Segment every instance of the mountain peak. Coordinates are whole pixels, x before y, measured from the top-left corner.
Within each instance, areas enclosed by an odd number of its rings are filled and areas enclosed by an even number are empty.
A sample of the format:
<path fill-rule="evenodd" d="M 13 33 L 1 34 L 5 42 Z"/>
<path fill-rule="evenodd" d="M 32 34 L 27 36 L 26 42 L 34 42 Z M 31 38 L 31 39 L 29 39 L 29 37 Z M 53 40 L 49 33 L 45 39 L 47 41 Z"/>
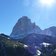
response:
<path fill-rule="evenodd" d="M 28 19 L 28 17 L 27 16 L 23 16 L 20 18 L 24 19 Z"/>
<path fill-rule="evenodd" d="M 30 19 L 26 16 L 22 16 L 18 21 L 13 28 L 12 32 L 10 36 L 13 37 L 24 37 L 29 34 L 34 33 L 38 33 L 42 30 L 37 26 L 36 27 L 35 23 L 32 23 Z"/>
<path fill-rule="evenodd" d="M 24 20 L 30 20 L 27 16 L 23 16 L 17 21 Z"/>
<path fill-rule="evenodd" d="M 49 27 L 52 29 L 56 28 L 56 26 L 51 26 L 53 27 Z"/>
<path fill-rule="evenodd" d="M 55 37 L 56 35 L 56 27 L 54 26 L 48 28 L 44 30 L 43 30 L 42 34 L 51 36 Z"/>

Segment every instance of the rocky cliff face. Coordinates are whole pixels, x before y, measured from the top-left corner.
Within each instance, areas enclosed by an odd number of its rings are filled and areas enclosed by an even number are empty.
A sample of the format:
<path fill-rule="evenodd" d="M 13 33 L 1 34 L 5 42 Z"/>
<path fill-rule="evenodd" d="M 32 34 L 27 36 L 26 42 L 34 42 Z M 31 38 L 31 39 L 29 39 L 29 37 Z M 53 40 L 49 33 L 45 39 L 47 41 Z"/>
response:
<path fill-rule="evenodd" d="M 20 38 L 27 36 L 29 34 L 34 33 L 38 33 L 38 35 L 41 31 L 41 30 L 37 25 L 36 27 L 35 23 L 32 23 L 30 19 L 26 16 L 24 16 L 20 18 L 13 28 L 11 35 L 10 34 L 11 37 Z"/>
<path fill-rule="evenodd" d="M 34 23 L 32 23 L 30 19 L 26 16 L 22 16 L 17 22 L 13 28 L 12 33 L 9 35 L 12 37 L 16 39 L 17 39 L 27 36 L 28 34 L 32 34 L 33 33 L 46 35 L 56 37 L 56 27 L 54 26 L 51 27 L 44 30 L 41 30 L 39 26 L 38 26 Z"/>

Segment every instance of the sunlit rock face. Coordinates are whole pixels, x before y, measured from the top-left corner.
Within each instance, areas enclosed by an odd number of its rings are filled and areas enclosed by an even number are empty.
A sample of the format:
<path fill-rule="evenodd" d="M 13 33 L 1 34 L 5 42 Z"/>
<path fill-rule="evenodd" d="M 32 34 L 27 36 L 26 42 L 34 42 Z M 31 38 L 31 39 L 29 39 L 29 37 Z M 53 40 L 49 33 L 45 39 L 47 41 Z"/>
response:
<path fill-rule="evenodd" d="M 42 31 L 42 34 L 51 36 L 56 37 L 56 27 L 54 26 L 51 27 L 46 29 Z"/>
<path fill-rule="evenodd" d="M 29 34 L 34 33 L 38 33 L 38 35 L 41 31 L 41 30 L 37 25 L 36 27 L 35 23 L 32 23 L 30 19 L 26 16 L 24 16 L 20 18 L 13 28 L 11 35 L 10 34 L 11 37 L 20 38 L 27 36 Z"/>

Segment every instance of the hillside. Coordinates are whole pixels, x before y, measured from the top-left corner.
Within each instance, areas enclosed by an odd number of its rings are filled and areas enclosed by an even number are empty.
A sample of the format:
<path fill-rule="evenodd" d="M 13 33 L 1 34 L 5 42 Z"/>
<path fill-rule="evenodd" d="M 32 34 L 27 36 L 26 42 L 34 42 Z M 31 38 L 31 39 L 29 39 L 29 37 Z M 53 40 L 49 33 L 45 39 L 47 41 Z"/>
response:
<path fill-rule="evenodd" d="M 24 48 L 24 44 L 21 43 L 10 39 L 9 36 L 7 36 L 3 34 L 1 35 L 0 36 L 0 56 L 34 56 L 32 54 L 28 52 L 29 51 Z"/>

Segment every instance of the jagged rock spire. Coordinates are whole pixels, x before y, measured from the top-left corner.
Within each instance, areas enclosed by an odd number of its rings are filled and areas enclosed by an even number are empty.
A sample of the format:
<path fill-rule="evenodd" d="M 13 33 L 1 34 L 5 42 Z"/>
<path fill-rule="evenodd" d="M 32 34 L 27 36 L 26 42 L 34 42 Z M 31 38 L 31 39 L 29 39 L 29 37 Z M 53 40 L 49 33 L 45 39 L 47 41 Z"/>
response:
<path fill-rule="evenodd" d="M 18 21 L 13 28 L 12 32 L 10 36 L 12 37 L 21 38 L 19 37 L 24 37 L 28 34 L 34 33 L 38 33 L 42 30 L 37 26 L 36 27 L 35 23 L 32 23 L 30 19 L 26 16 L 22 16 Z"/>

